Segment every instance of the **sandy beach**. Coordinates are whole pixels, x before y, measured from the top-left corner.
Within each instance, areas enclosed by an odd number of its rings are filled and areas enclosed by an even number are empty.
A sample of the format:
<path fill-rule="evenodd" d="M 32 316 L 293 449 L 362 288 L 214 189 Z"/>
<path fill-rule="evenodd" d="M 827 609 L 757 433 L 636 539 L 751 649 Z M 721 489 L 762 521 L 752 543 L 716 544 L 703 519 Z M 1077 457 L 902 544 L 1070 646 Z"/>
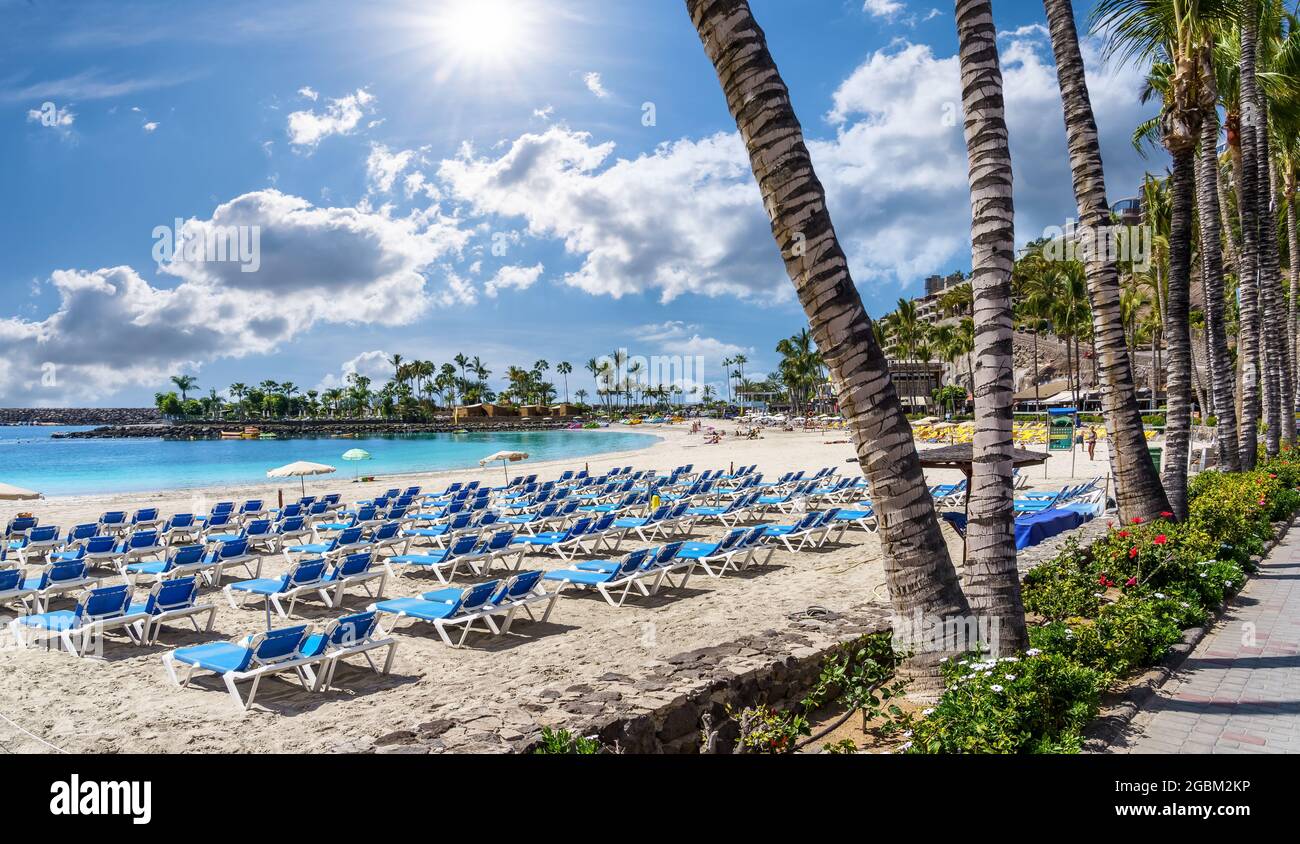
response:
<path fill-rule="evenodd" d="M 788 615 L 817 605 L 831 609 L 884 600 L 883 576 L 876 536 L 857 532 L 844 544 L 796 554 L 776 552 L 769 567 L 718 579 L 696 574 L 686 590 L 672 591 L 616 609 L 593 596 L 563 597 L 548 624 L 518 624 L 508 636 L 471 638 L 464 649 L 447 648 L 430 628 L 402 626 L 396 634 L 399 644 L 392 674 L 379 677 L 360 664 L 340 667 L 333 691 L 315 695 L 280 679 L 263 684 L 253 711 L 240 714 L 217 681 L 203 679 L 187 690 L 170 685 L 159 656 L 170 648 L 249 634 L 263 626 L 261 606 L 231 610 L 221 594 L 210 594 L 218 609 L 214 634 L 178 627 L 169 628 L 157 646 L 139 647 L 111 635 L 100 661 L 6 644 L 0 661 L 0 744 L 11 751 L 38 752 L 54 747 L 71 752 L 319 752 L 372 749 L 376 737 L 439 719 L 456 723 L 447 748 L 457 750 L 453 736 L 476 745 L 521 737 L 541 726 L 570 724 L 576 716 L 555 705 L 561 691 L 584 683 L 599 687 L 602 674 L 643 671 L 680 652 L 721 643 L 779 625 Z M 698 470 L 753 464 L 770 477 L 792 470 L 836 466 L 842 474 L 857 474 L 846 433 L 766 430 L 759 441 L 726 436 L 721 444 L 707 445 L 685 425 L 627 428 L 663 438 L 638 452 L 602 455 L 582 462 L 594 473 L 623 464 L 666 471 L 689 462 Z M 206 510 L 216 500 L 299 495 L 297 483 L 220 488 L 174 494 L 55 498 L 21 507 L 65 528 L 109 510 L 157 506 L 165 513 Z M 1074 478 L 1106 475 L 1104 444 L 1092 462 L 1083 454 L 1056 453 L 1044 468 L 1028 470 L 1034 488 L 1056 488 Z M 336 476 L 308 482 L 308 493 L 342 492 L 346 501 L 364 498 L 400 483 L 393 477 L 356 485 Z M 499 468 L 400 477 L 431 491 L 464 477 L 500 482 Z M 414 596 L 437 586 L 433 579 L 416 575 L 388 583 L 385 596 Z M 341 613 L 311 602 L 299 605 L 295 620 L 321 624 Z M 557 464 L 525 463 L 510 467 L 510 475 L 535 472 L 546 480 L 575 461 Z M 525 568 L 564 568 L 555 557 L 532 554 Z M 267 556 L 263 576 L 283 573 L 284 560 Z M 346 607 L 361 610 L 371 599 L 350 594 Z M 722 529 L 698 530 L 691 539 L 717 538 Z M 932 482 L 955 480 L 957 472 L 934 472 Z M 950 546 L 960 555 L 960 539 L 949 531 Z M 771 523 L 794 521 L 774 515 Z"/>

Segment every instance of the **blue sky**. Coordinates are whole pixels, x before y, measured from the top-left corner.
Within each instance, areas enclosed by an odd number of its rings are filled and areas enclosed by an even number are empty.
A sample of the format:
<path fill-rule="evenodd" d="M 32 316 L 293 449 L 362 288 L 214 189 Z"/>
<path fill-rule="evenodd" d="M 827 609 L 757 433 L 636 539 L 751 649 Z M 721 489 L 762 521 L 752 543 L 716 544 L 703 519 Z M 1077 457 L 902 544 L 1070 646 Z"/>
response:
<path fill-rule="evenodd" d="M 482 357 L 498 378 L 510 364 L 585 360 L 623 346 L 636 354 L 703 355 L 711 382 L 722 382 L 721 358 L 744 351 L 755 374 L 773 368 L 775 342 L 803 326 L 723 97 L 680 1 L 470 0 L 349 3 L 28 2 L 0 2 L 0 121 L 0 179 L 11 210 L 0 233 L 6 261 L 0 272 L 0 405 L 147 405 L 173 372 L 195 373 L 203 389 L 270 378 L 307 388 L 331 386 L 352 369 L 382 377 L 384 354 L 446 361 L 459 352 Z M 792 93 L 861 291 L 873 315 L 883 313 L 930 274 L 969 269 L 968 207 L 951 7 L 917 0 L 751 0 Z M 1007 85 L 1020 241 L 1061 223 L 1073 210 L 1058 96 L 1040 2 L 999 0 L 994 6 Z M 1096 40 L 1085 43 L 1113 200 L 1134 193 L 1143 171 L 1165 166 L 1134 154 L 1126 138 L 1153 107 L 1139 105 L 1136 69 L 1102 65 Z M 156 232 L 180 219 L 190 234 L 232 225 L 258 229 L 258 265 L 158 259 Z M 575 372 L 571 387 L 592 386 Z"/>

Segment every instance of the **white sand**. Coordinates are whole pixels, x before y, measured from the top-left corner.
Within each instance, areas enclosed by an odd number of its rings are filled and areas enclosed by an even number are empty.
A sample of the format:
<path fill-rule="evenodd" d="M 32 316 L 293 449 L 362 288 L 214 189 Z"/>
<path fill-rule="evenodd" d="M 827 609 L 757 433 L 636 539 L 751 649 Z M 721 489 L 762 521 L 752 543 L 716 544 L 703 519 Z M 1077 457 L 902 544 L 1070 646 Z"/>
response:
<path fill-rule="evenodd" d="M 264 624 L 261 607 L 233 610 L 214 593 L 219 609 L 215 633 L 209 637 L 178 626 L 169 628 L 158 647 L 137 647 L 114 635 L 104 647 L 104 660 L 79 660 L 68 654 L 5 646 L 0 660 L 0 747 L 21 752 L 49 751 L 23 729 L 64 750 L 78 752 L 317 752 L 367 746 L 375 736 L 446 718 L 486 734 L 505 726 L 518 734 L 564 719 L 561 712 L 544 708 L 553 695 L 541 693 L 597 680 L 607 672 L 632 673 L 673 655 L 782 625 L 785 616 L 816 604 L 834 609 L 885 598 L 876 537 L 854 532 L 852 544 L 799 554 L 777 553 L 768 569 L 715 580 L 698 574 L 685 592 L 670 592 L 617 609 L 590 597 L 562 598 L 548 625 L 519 624 L 507 638 L 471 638 L 466 649 L 448 649 L 428 627 L 401 628 L 393 674 L 381 678 L 363 667 L 341 667 L 333 691 L 314 695 L 279 679 L 263 684 L 253 711 L 241 715 L 218 682 L 205 680 L 186 690 L 170 685 L 158 656 L 170 648 L 253 633 Z M 835 465 L 844 473 L 857 473 L 845 432 L 765 432 L 763 439 L 707 445 L 681 425 L 630 428 L 665 439 L 641 451 L 552 464 L 516 463 L 510 473 L 537 472 L 545 480 L 561 469 L 587 463 L 593 473 L 623 465 L 666 470 L 690 462 L 699 470 L 755 463 L 771 478 L 785 471 Z M 196 493 L 58 498 L 3 510 L 6 517 L 18 509 L 32 510 L 46 523 L 64 526 L 96 519 L 103 510 L 159 506 L 165 512 L 203 510 L 217 500 L 276 497 L 276 485 L 210 489 Z M 432 491 L 463 477 L 500 482 L 500 466 L 492 470 L 449 472 L 356 484 L 329 478 L 308 482 L 309 494 L 342 491 L 346 500 L 365 498 L 388 487 L 414 483 Z M 1030 470 L 1036 487 L 1058 487 L 1071 476 L 1069 453 L 1054 455 L 1048 466 L 1049 481 L 1041 480 L 1043 468 Z M 419 575 L 388 584 L 386 596 L 414 596 L 438 585 Z M 312 602 L 299 606 L 295 620 L 322 623 L 339 614 Z M 1106 466 L 1080 453 L 1073 476 L 1083 478 L 1106 473 Z M 553 556 L 530 555 L 526 568 L 564 568 Z M 264 576 L 284 572 L 283 559 L 267 557 Z M 349 609 L 362 609 L 370 600 L 357 594 L 348 598 Z M 297 483 L 280 487 L 290 501 L 299 495 Z M 933 473 L 932 482 L 954 480 L 958 473 Z M 715 538 L 723 532 L 713 528 L 691 538 Z"/>

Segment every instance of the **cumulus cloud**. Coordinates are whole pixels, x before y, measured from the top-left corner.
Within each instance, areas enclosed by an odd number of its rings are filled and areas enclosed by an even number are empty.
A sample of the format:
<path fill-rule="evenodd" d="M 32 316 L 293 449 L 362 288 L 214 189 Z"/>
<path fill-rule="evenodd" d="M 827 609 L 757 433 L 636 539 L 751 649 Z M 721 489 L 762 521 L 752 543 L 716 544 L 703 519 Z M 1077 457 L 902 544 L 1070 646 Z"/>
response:
<path fill-rule="evenodd" d="M 588 90 L 599 99 L 605 99 L 611 97 L 610 93 L 604 86 L 602 79 L 601 74 L 597 72 L 589 72 L 583 75 L 584 83 Z"/>
<path fill-rule="evenodd" d="M 687 357 L 700 356 L 717 367 L 722 360 L 743 353 L 752 353 L 753 349 L 722 341 L 712 337 L 700 335 L 701 326 L 676 320 L 672 320 L 661 323 L 640 326 L 632 332 L 639 342 L 651 344 L 655 353 Z"/>
<path fill-rule="evenodd" d="M 322 392 L 330 389 L 347 387 L 349 375 L 356 374 L 370 378 L 373 383 L 381 384 L 390 380 L 393 374 L 393 367 L 389 362 L 390 356 L 385 350 L 375 350 L 362 353 L 342 364 L 338 373 L 327 373 L 315 387 Z"/>
<path fill-rule="evenodd" d="M 865 0 L 864 5 L 864 11 L 874 17 L 880 17 L 891 18 L 905 8 L 905 4 L 897 0 Z"/>
<path fill-rule="evenodd" d="M 498 271 L 485 285 L 484 292 L 489 298 L 495 298 L 501 290 L 513 289 L 518 290 L 525 290 L 531 287 L 541 276 L 544 270 L 543 264 L 539 263 L 531 267 L 514 265 L 501 267 Z"/>
<path fill-rule="evenodd" d="M 152 133 L 159 127 L 159 123 L 155 121 L 150 121 L 142 124 L 142 129 L 147 133 Z"/>
<path fill-rule="evenodd" d="M 183 247 L 158 267 L 175 285 L 151 284 L 129 266 L 89 271 L 58 270 L 49 279 L 60 298 L 55 311 L 39 321 L 14 318 L 0 321 L 0 398 L 27 403 L 91 402 L 130 384 L 154 384 L 181 367 L 196 369 L 205 361 L 267 353 L 319 325 L 363 324 L 392 326 L 409 325 L 433 308 L 466 301 L 465 283 L 444 269 L 442 262 L 460 252 L 470 237 L 455 221 L 433 210 L 403 218 L 351 208 L 318 208 L 305 200 L 268 189 L 240 196 L 218 207 L 209 219 L 183 221 L 180 240 L 186 244 L 217 243 L 219 233 L 257 230 L 258 271 L 243 272 L 245 265 L 204 250 L 194 255 Z"/>
<path fill-rule="evenodd" d="M 300 88 L 297 93 L 302 97 L 314 101 L 319 99 L 319 93 L 309 86 L 305 86 Z"/>
<path fill-rule="evenodd" d="M 741 142 L 734 132 L 669 144 L 637 159 L 610 161 L 615 145 L 594 143 L 589 134 L 555 126 L 542 134 L 524 134 L 496 158 L 475 156 L 471 150 L 441 164 L 438 172 L 450 195 L 468 204 L 476 213 L 524 219 L 532 237 L 561 239 L 568 253 L 582 257 L 582 266 L 562 278 L 568 284 L 591 293 L 617 296 L 656 291 L 664 302 L 686 293 L 772 297 L 785 294 L 788 286 Z"/>
<path fill-rule="evenodd" d="M 684 294 L 731 295 L 767 300 L 786 298 L 793 292 L 775 249 L 743 146 L 734 132 L 676 141 L 633 159 L 615 158 L 615 147 L 562 125 L 526 134 L 492 155 L 482 156 L 467 148 L 438 168 L 447 193 L 480 214 L 524 219 L 529 236 L 558 240 L 583 263 L 562 281 L 587 292 L 615 297 L 651 292 L 666 302 Z M 810 130 L 809 145 L 855 276 L 877 306 L 886 304 L 910 282 L 969 263 L 969 203 L 957 57 L 936 55 L 930 46 L 902 41 L 870 54 L 834 93 L 826 118 L 830 133 L 819 138 Z M 1040 236 L 1046 226 L 1061 224 L 1074 207 L 1055 70 L 1041 26 L 1004 34 L 1001 46 L 1016 183 L 1019 241 Z M 1140 103 L 1141 76 L 1133 68 L 1104 65 L 1098 39 L 1084 39 L 1083 48 L 1114 196 L 1135 190 L 1145 166 L 1128 152 L 1128 133 L 1156 107 Z"/>
<path fill-rule="evenodd" d="M 304 110 L 291 113 L 288 118 L 288 136 L 292 145 L 306 150 L 314 149 L 324 138 L 335 134 L 344 135 L 351 134 L 365 116 L 373 110 L 374 96 L 364 89 L 359 89 L 353 93 L 327 101 L 324 111 Z"/>
<path fill-rule="evenodd" d="M 393 152 L 383 144 L 373 143 L 366 164 L 368 181 L 373 189 L 383 193 L 391 192 L 395 181 L 410 164 L 417 154 L 413 149 Z"/>

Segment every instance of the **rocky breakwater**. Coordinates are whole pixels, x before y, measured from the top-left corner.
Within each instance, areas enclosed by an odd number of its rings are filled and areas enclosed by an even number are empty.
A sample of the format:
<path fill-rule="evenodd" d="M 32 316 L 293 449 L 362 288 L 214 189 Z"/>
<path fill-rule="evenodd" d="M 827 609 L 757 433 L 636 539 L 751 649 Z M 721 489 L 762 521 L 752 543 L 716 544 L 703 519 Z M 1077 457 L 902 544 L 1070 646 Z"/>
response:
<path fill-rule="evenodd" d="M 271 435 L 278 439 L 317 438 L 359 438 L 377 435 L 383 436 L 446 433 L 468 431 L 476 433 L 551 430 L 566 428 L 571 422 L 560 419 L 493 419 L 467 420 L 454 424 L 448 419 L 425 422 L 395 422 L 380 420 L 328 420 L 250 423 L 262 436 Z M 107 425 L 87 431 L 60 433 L 54 437 L 72 439 L 135 438 L 160 438 L 170 440 L 198 440 L 221 439 L 223 434 L 244 431 L 244 424 L 201 422 L 175 422 L 167 424 L 141 425 Z"/>
<path fill-rule="evenodd" d="M 155 408 L 0 408 L 0 425 L 94 425 L 111 426 L 158 425 L 164 420 Z"/>

